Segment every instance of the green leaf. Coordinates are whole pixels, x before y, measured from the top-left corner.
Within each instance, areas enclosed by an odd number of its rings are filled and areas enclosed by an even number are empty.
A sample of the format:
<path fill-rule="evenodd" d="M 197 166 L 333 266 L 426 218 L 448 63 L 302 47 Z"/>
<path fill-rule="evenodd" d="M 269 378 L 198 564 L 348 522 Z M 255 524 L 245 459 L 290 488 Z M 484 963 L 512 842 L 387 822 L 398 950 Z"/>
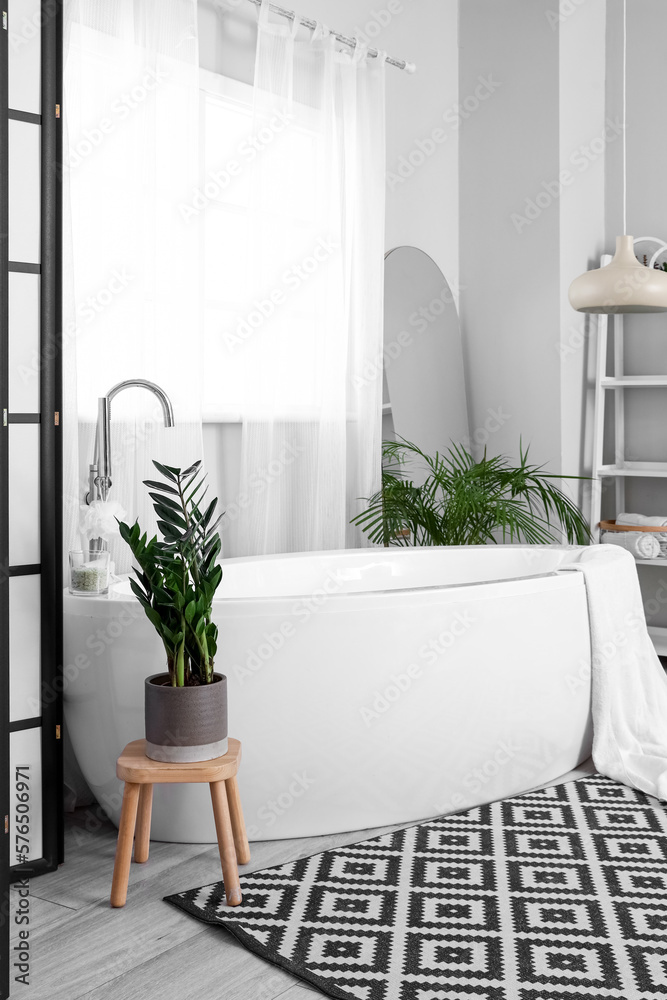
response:
<path fill-rule="evenodd" d="M 168 466 L 160 463 L 153 459 L 153 464 L 155 467 L 168 481 L 177 483 L 180 475 L 180 470 L 177 468 Z"/>
<path fill-rule="evenodd" d="M 180 474 L 183 479 L 195 473 L 200 469 L 201 465 L 201 460 L 198 460 Z"/>
<path fill-rule="evenodd" d="M 180 496 L 179 491 L 165 483 L 162 483 L 158 481 L 148 480 L 142 481 L 147 487 L 174 495 Z"/>
<path fill-rule="evenodd" d="M 154 503 L 154 509 L 156 513 L 165 523 L 179 527 L 185 530 L 188 526 L 185 520 L 171 508 L 167 507 L 160 503 Z"/>
<path fill-rule="evenodd" d="M 126 522 L 118 521 L 119 528 L 119 532 L 123 540 L 129 544 L 131 535 L 131 530 L 130 526 Z"/>
<path fill-rule="evenodd" d="M 135 579 L 129 577 L 129 583 L 131 588 L 134 594 L 141 600 L 147 600 L 150 595 L 146 589 L 142 589 Z"/>
<path fill-rule="evenodd" d="M 131 549 L 137 569 L 131 590 L 160 636 L 167 654 L 170 675 L 183 684 L 191 673 L 206 682 L 210 679 L 214 656 L 217 650 L 217 629 L 210 619 L 214 595 L 222 577 L 222 569 L 216 564 L 222 544 L 216 530 L 223 514 L 216 519 L 217 499 L 203 505 L 208 490 L 199 460 L 183 470 L 155 462 L 155 467 L 166 481 L 145 480 L 158 520 L 158 535 L 149 539 L 137 521 L 132 526 L 119 522 L 120 535 Z"/>
<path fill-rule="evenodd" d="M 154 492 L 149 492 L 149 495 L 153 501 L 169 507 L 178 512 L 182 512 L 182 507 L 180 503 L 172 499 L 172 497 L 167 495 Z"/>
<path fill-rule="evenodd" d="M 158 632 L 161 632 L 163 623 L 160 614 L 151 607 L 145 607 L 145 612 L 147 616 Z"/>
<path fill-rule="evenodd" d="M 184 533 L 179 532 L 177 529 L 168 523 L 162 520 L 158 520 L 157 525 L 163 536 L 168 541 L 180 541 L 187 540 Z"/>
<path fill-rule="evenodd" d="M 543 543 L 560 540 L 561 530 L 569 541 L 584 544 L 591 539 L 590 529 L 579 509 L 550 479 L 566 478 L 528 463 L 528 449 L 519 444 L 519 464 L 513 467 L 505 457 L 487 458 L 486 454 L 478 461 L 461 445 L 454 444 L 446 453 L 429 456 L 408 441 L 384 442 L 382 489 L 367 500 L 368 508 L 352 520 L 375 542 L 386 545 L 428 545 L 495 544 L 498 540 Z M 405 476 L 404 467 L 408 457 L 412 466 L 422 465 L 419 487 Z"/>
<path fill-rule="evenodd" d="M 192 490 L 186 497 L 186 502 L 191 505 L 195 504 L 195 497 L 203 488 L 204 492 L 201 497 L 197 500 L 197 504 L 201 503 L 208 489 L 205 478 L 203 478 L 195 484 L 191 483 L 189 484 L 188 489 L 192 488 Z"/>

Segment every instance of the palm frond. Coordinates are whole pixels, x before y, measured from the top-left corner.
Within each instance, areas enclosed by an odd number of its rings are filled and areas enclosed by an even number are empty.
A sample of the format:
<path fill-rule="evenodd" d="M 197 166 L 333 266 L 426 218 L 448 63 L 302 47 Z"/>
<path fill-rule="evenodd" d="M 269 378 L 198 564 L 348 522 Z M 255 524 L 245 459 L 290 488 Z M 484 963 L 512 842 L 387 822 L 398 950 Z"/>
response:
<path fill-rule="evenodd" d="M 518 465 L 512 466 L 504 456 L 487 457 L 486 452 L 478 462 L 463 445 L 454 444 L 444 453 L 431 456 L 410 441 L 401 438 L 383 444 L 382 488 L 367 500 L 367 509 L 353 519 L 373 543 L 388 545 L 461 545 L 518 542 L 546 544 L 566 538 L 569 543 L 586 544 L 592 537 L 588 525 L 576 504 L 552 481 L 558 479 L 580 479 L 585 477 L 559 476 L 529 462 L 529 449 L 520 440 Z M 408 462 L 411 468 L 417 466 L 424 475 L 419 486 L 405 472 Z"/>

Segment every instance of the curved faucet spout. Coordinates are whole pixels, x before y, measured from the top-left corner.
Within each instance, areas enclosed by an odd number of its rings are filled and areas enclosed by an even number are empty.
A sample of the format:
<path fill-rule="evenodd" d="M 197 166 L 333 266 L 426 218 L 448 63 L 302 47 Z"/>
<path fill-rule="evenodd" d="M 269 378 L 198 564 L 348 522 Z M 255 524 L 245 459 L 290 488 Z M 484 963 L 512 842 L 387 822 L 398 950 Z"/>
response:
<path fill-rule="evenodd" d="M 172 404 L 166 392 L 156 384 L 144 379 L 129 379 L 114 385 L 108 392 L 106 396 L 98 398 L 98 415 L 95 444 L 94 463 L 90 468 L 90 490 L 87 496 L 87 503 L 96 497 L 106 501 L 112 483 L 111 476 L 110 423 L 111 411 L 111 401 L 122 391 L 129 388 L 143 388 L 153 393 L 161 404 L 165 427 L 173 427 L 175 423 Z"/>
<path fill-rule="evenodd" d="M 122 381 L 111 388 L 107 393 L 106 398 L 109 404 L 119 393 L 125 389 L 135 387 L 144 388 L 153 393 L 161 403 L 165 427 L 170 427 L 174 426 L 174 421 L 173 408 L 169 398 L 163 389 L 156 384 L 150 381 L 142 379 L 131 379 Z"/>

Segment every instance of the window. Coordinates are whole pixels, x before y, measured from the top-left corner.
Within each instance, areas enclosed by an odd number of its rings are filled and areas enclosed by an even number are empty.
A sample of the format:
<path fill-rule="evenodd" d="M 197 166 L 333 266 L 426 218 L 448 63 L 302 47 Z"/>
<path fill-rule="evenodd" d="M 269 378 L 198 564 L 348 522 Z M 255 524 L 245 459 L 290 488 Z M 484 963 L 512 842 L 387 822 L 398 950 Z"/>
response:
<path fill-rule="evenodd" d="M 285 418 L 306 418 L 318 403 L 322 389 L 316 374 L 322 371 L 321 352 L 326 351 L 326 325 L 318 321 L 325 293 L 324 268 L 339 265 L 339 242 L 319 210 L 318 184 L 331 183 L 331 175 L 324 176 L 318 158 L 321 145 L 312 110 L 303 105 L 263 113 L 260 121 L 254 123 L 253 87 L 201 70 L 200 187 L 180 206 L 183 217 L 200 226 L 201 275 L 200 298 L 204 348 L 203 418 L 207 421 L 233 421 L 252 415 L 260 417 L 266 408 L 283 399 Z"/>

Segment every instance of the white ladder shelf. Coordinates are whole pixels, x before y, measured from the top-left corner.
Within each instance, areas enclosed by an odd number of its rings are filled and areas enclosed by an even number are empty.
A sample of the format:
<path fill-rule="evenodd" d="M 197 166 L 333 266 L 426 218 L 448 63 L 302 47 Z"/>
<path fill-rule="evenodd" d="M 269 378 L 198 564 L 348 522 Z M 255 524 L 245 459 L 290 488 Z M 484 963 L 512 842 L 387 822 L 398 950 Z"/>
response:
<path fill-rule="evenodd" d="M 652 462 L 630 461 L 625 459 L 625 389 L 667 388 L 667 375 L 645 376 L 629 376 L 624 374 L 624 337 L 623 314 L 598 314 L 593 443 L 593 471 L 594 486 L 591 502 L 591 526 L 599 530 L 604 479 L 614 479 L 616 514 L 626 509 L 625 502 L 626 482 L 628 477 L 651 478 L 667 478 L 667 462 Z M 609 392 L 614 392 L 614 464 L 603 462 L 605 437 L 605 403 Z M 648 630 L 659 655 L 667 656 L 667 628 L 650 626 Z M 610 318 L 612 323 L 613 347 L 613 376 L 607 375 L 608 337 Z M 636 560 L 638 566 L 667 567 L 667 557 Z M 600 267 L 605 266 L 612 260 L 611 254 L 601 256 Z"/>

